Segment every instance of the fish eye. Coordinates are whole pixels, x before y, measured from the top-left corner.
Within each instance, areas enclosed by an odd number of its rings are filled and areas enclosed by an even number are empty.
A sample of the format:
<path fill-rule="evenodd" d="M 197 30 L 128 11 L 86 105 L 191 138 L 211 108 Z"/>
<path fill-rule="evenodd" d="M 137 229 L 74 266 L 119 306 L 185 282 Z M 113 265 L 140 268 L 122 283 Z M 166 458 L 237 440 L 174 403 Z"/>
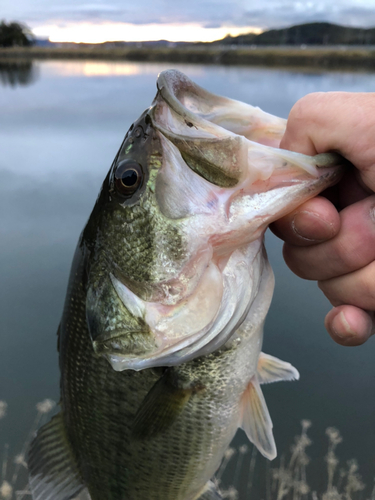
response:
<path fill-rule="evenodd" d="M 141 165 L 133 160 L 123 160 L 117 167 L 114 175 L 115 179 L 114 183 L 117 191 L 121 194 L 125 196 L 129 196 L 136 192 L 139 187 L 141 186 L 143 178 L 143 171 Z"/>

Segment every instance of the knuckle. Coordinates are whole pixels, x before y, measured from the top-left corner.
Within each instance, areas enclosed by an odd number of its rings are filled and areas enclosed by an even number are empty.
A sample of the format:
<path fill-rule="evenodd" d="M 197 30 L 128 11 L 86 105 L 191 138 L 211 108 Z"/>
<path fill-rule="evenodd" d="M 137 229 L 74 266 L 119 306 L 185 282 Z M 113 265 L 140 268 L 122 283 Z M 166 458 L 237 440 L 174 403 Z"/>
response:
<path fill-rule="evenodd" d="M 372 305 L 371 309 L 375 311 L 375 283 L 373 273 L 370 274 L 372 275 L 366 273 L 366 276 L 363 277 L 360 287 L 362 290 L 363 295 L 363 299 L 365 299 L 366 305 L 366 306 L 370 306 Z"/>
<path fill-rule="evenodd" d="M 320 102 L 324 95 L 324 93 L 316 92 L 318 93 L 314 93 L 308 94 L 303 97 L 296 102 L 290 111 L 289 120 L 293 119 L 292 120 L 296 122 L 304 122 L 308 119 L 310 121 L 312 116 L 315 115 L 316 106 L 318 102 Z"/>
<path fill-rule="evenodd" d="M 318 286 L 319 288 L 332 305 L 332 306 L 336 307 L 344 304 L 344 302 L 338 297 L 336 292 L 335 287 L 332 286 L 331 280 L 319 280 L 318 282 Z"/>
<path fill-rule="evenodd" d="M 338 238 L 335 242 L 335 248 L 332 248 L 332 257 L 330 257 L 336 261 L 335 269 L 336 267 L 336 274 L 339 275 L 347 273 L 355 270 L 357 261 L 360 260 L 360 256 L 361 248 L 357 246 L 357 242 L 351 242 L 350 240 Z"/>

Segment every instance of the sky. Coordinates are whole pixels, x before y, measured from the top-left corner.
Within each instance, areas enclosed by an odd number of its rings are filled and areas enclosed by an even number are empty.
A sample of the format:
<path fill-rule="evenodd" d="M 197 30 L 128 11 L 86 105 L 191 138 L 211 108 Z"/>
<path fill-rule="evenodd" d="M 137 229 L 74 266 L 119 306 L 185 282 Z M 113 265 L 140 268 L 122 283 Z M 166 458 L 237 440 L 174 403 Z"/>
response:
<path fill-rule="evenodd" d="M 209 41 L 222 38 L 228 34 L 236 35 L 249 32 L 260 32 L 267 29 L 285 27 L 306 22 L 323 21 L 364 28 L 375 27 L 375 0 L 299 0 L 115 0 L 1 0 L 0 17 L 6 21 L 17 21 L 26 23 L 38 38 L 48 38 L 52 41 L 65 41 L 99 43 L 108 40 L 118 40 L 133 41 L 167 39 L 171 41 Z"/>

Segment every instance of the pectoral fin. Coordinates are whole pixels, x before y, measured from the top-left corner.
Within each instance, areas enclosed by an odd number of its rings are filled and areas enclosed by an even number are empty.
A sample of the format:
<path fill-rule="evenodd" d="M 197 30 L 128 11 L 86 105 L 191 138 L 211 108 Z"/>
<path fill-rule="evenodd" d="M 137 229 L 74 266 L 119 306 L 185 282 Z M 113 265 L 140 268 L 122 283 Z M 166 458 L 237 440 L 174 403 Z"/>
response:
<path fill-rule="evenodd" d="M 253 376 L 242 396 L 241 405 L 241 426 L 249 439 L 265 457 L 271 460 L 277 456 L 276 447 L 272 431 L 273 426 L 263 394 L 256 376 Z"/>
<path fill-rule="evenodd" d="M 168 429 L 176 420 L 193 394 L 201 389 L 196 385 L 185 387 L 180 383 L 173 369 L 168 369 L 165 373 L 154 385 L 144 399 L 136 414 L 132 429 L 132 435 L 140 439 L 152 437 Z"/>
<path fill-rule="evenodd" d="M 261 352 L 259 356 L 257 374 L 258 372 L 258 380 L 260 384 L 262 384 L 280 381 L 299 380 L 299 373 L 290 363 L 282 361 L 279 359 Z"/>
<path fill-rule="evenodd" d="M 195 496 L 194 500 L 223 500 L 222 496 L 214 484 L 210 481 L 205 485 L 205 486 L 204 490 L 196 497 Z"/>
<path fill-rule="evenodd" d="M 51 421 L 39 430 L 36 437 L 31 444 L 28 456 L 29 482 L 33 500 L 68 500 L 77 496 L 84 489 L 73 455 L 66 437 L 64 425 L 61 412 L 51 419 Z"/>
<path fill-rule="evenodd" d="M 85 488 L 78 494 L 79 495 L 75 497 L 71 500 L 91 500 L 91 497 L 87 489 Z"/>

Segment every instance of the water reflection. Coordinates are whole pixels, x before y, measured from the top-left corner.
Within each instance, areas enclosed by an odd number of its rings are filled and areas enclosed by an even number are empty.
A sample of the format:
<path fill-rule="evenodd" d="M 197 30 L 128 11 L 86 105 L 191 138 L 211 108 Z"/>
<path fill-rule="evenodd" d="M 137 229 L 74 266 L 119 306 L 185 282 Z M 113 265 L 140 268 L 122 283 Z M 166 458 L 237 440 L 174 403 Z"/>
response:
<path fill-rule="evenodd" d="M 43 62 L 42 68 L 43 76 L 66 77 L 121 77 L 145 75 L 152 75 L 156 78 L 161 66 L 154 63 L 142 63 L 107 61 L 95 61 L 85 60 L 83 61 L 51 61 Z M 189 65 L 189 77 L 194 78 L 204 75 L 204 67 L 200 65 L 192 65 Z M 186 72 L 186 65 L 173 64 L 165 67 L 173 66 L 176 69 L 180 69 Z"/>
<path fill-rule="evenodd" d="M 15 87 L 19 85 L 24 86 L 29 85 L 33 83 L 38 79 L 39 73 L 34 63 L 30 60 L 0 60 L 0 84 L 3 86 L 8 86 Z"/>
<path fill-rule="evenodd" d="M 78 61 L 78 65 L 76 61 L 67 62 L 54 64 L 54 74 L 60 76 L 85 76 L 89 77 L 96 76 L 124 76 L 137 75 L 142 73 L 140 65 L 113 62 L 95 61 Z"/>

